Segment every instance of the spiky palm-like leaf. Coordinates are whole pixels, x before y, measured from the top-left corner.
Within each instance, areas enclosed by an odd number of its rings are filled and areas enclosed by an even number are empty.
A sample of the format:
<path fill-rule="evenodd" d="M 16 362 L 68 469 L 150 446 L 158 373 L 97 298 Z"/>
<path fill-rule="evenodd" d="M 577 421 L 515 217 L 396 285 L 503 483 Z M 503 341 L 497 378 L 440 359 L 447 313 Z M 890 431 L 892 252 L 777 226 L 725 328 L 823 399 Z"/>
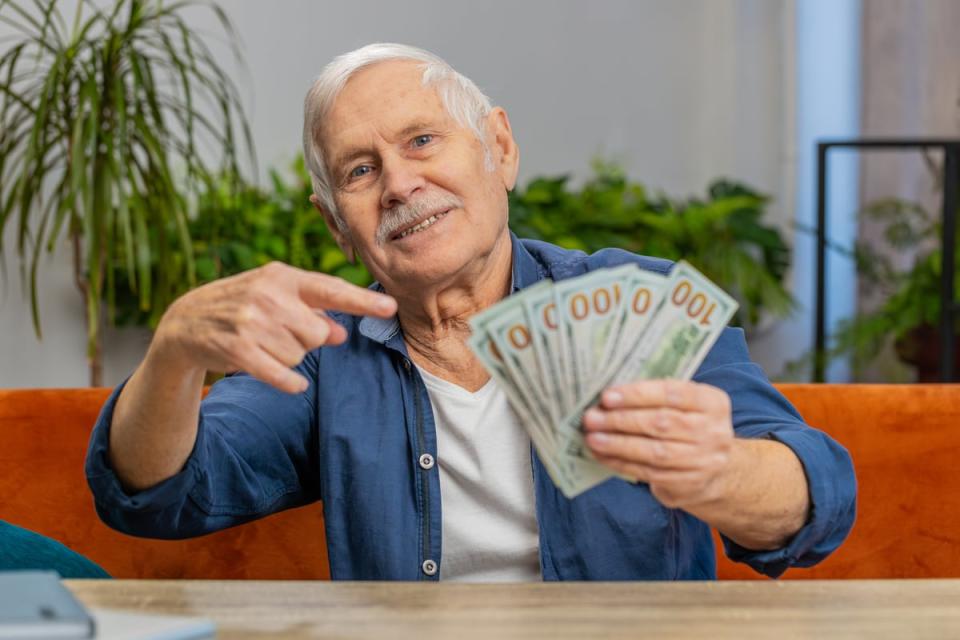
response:
<path fill-rule="evenodd" d="M 17 31 L 0 58 L 0 240 L 8 225 L 14 225 L 22 277 L 29 292 L 33 322 L 38 337 L 42 336 L 37 284 L 42 254 L 56 250 L 66 235 L 72 242 L 77 285 L 85 298 L 92 383 L 98 383 L 100 332 L 105 318 L 103 299 L 109 308 L 114 297 L 113 270 L 105 267 L 120 252 L 126 259 L 124 274 L 144 309 L 150 307 L 152 290 L 164 284 L 164 270 L 150 268 L 178 243 L 187 259 L 186 276 L 192 281 L 194 274 L 187 221 L 198 190 L 215 175 L 232 175 L 239 187 L 238 146 L 245 145 L 253 158 L 250 136 L 237 88 L 215 58 L 204 39 L 191 29 L 182 12 L 189 6 L 202 5 L 213 11 L 237 54 L 235 31 L 219 6 L 203 1 L 117 0 L 106 9 L 91 0 L 81 0 L 70 26 L 54 0 L 0 1 L 0 20 Z M 167 228 L 172 220 L 175 236 L 151 239 L 150 228 Z"/>

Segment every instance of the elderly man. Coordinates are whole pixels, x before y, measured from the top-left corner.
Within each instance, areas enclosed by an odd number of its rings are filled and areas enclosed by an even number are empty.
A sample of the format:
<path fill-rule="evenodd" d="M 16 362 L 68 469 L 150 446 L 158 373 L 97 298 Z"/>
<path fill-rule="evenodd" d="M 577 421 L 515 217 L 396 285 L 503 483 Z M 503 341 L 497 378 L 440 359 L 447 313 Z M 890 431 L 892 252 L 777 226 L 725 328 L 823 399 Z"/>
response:
<path fill-rule="evenodd" d="M 100 515 L 112 526 L 135 535 L 170 538 L 199 535 L 322 499 L 332 576 L 339 579 L 476 580 L 686 579 L 716 576 L 710 526 L 723 533 L 728 554 L 769 575 L 817 562 L 838 546 L 853 524 L 856 486 L 848 453 L 822 433 L 807 426 L 749 359 L 741 331 L 727 328 L 691 382 L 647 380 L 609 389 L 584 419 L 588 444 L 599 461 L 640 481 L 609 480 L 571 500 L 554 486 L 504 395 L 465 344 L 470 316 L 542 278 L 563 279 L 628 261 L 665 274 L 671 264 L 614 250 L 588 255 L 513 237 L 508 228 L 508 193 L 516 182 L 519 158 L 506 111 L 493 107 L 475 85 L 431 53 L 405 46 L 377 44 L 340 56 L 327 66 L 306 97 L 303 141 L 315 188 L 314 202 L 348 259 L 360 258 L 379 282 L 367 291 L 334 278 L 274 264 L 200 287 L 177 300 L 165 314 L 142 365 L 108 400 L 92 436 L 86 469 Z M 236 372 L 222 380 L 200 401 L 205 371 Z"/>

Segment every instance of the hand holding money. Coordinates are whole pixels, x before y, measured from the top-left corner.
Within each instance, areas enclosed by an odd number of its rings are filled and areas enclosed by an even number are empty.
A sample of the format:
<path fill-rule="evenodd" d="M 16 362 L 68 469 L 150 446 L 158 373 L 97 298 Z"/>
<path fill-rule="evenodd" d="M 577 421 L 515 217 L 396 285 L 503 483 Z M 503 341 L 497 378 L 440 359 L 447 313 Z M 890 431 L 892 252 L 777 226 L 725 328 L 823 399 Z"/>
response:
<path fill-rule="evenodd" d="M 604 453 L 584 440 L 583 421 L 587 410 L 601 402 L 601 392 L 611 387 L 621 388 L 630 399 L 640 387 L 630 385 L 642 380 L 690 380 L 738 306 L 733 299 L 690 265 L 680 261 L 667 276 L 646 271 L 633 264 L 593 271 L 555 284 L 546 279 L 511 296 L 471 318 L 472 335 L 468 342 L 479 360 L 505 392 L 555 484 L 570 499 L 618 473 L 626 479 L 648 481 L 649 469 L 633 468 L 646 462 L 639 451 L 626 452 L 622 447 Z M 712 461 L 685 475 L 657 485 L 665 500 L 685 499 L 683 479 L 690 485 L 711 483 L 722 463 L 717 455 L 723 441 L 706 438 L 696 454 Z M 690 428 L 708 426 L 733 437 L 728 404 L 724 414 L 723 401 L 712 396 L 713 392 L 689 393 L 708 402 L 676 410 L 699 410 L 698 416 L 690 416 Z M 627 410 L 653 408 L 627 403 Z M 639 448 L 638 442 L 631 440 L 629 446 Z M 617 408 L 604 403 L 605 410 Z M 614 439 L 621 446 L 627 441 Z"/>
<path fill-rule="evenodd" d="M 734 438 L 730 400 L 726 393 L 712 386 L 676 380 L 654 380 L 629 383 L 604 390 L 599 404 L 584 413 L 585 441 L 596 460 L 619 473 L 649 484 L 651 492 L 664 505 L 673 508 L 688 508 L 720 498 L 727 483 Z"/>

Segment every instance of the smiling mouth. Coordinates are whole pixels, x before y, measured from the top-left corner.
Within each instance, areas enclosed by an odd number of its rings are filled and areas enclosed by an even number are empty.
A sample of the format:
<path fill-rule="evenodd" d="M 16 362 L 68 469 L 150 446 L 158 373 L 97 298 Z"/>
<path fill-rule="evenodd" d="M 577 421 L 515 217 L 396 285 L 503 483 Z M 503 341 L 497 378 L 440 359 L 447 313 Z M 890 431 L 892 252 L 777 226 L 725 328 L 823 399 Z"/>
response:
<path fill-rule="evenodd" d="M 431 215 L 417 224 L 403 230 L 393 236 L 391 240 L 398 240 L 428 228 L 441 219 L 448 215 L 451 210 L 450 209 Z"/>

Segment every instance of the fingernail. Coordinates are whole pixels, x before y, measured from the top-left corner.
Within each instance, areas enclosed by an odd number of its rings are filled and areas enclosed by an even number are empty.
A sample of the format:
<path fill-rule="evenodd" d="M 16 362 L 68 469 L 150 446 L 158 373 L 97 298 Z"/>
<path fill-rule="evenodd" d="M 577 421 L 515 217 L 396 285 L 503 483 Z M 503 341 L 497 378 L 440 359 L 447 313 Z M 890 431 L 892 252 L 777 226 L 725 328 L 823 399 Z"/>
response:
<path fill-rule="evenodd" d="M 610 442 L 610 438 L 609 434 L 602 432 L 597 432 L 593 433 L 587 434 L 586 438 L 589 444 L 602 447 L 606 445 Z"/>
<path fill-rule="evenodd" d="M 605 405 L 610 406 L 619 406 L 623 400 L 623 396 L 621 392 L 614 390 L 609 390 L 603 393 L 603 401 Z"/>
<path fill-rule="evenodd" d="M 605 421 L 605 413 L 596 408 L 590 408 L 584 415 L 584 423 L 589 422 L 591 426 L 602 426 Z"/>
<path fill-rule="evenodd" d="M 381 311 L 385 312 L 390 312 L 394 311 L 395 307 L 395 302 L 393 298 L 382 296 L 377 302 L 377 308 Z"/>

